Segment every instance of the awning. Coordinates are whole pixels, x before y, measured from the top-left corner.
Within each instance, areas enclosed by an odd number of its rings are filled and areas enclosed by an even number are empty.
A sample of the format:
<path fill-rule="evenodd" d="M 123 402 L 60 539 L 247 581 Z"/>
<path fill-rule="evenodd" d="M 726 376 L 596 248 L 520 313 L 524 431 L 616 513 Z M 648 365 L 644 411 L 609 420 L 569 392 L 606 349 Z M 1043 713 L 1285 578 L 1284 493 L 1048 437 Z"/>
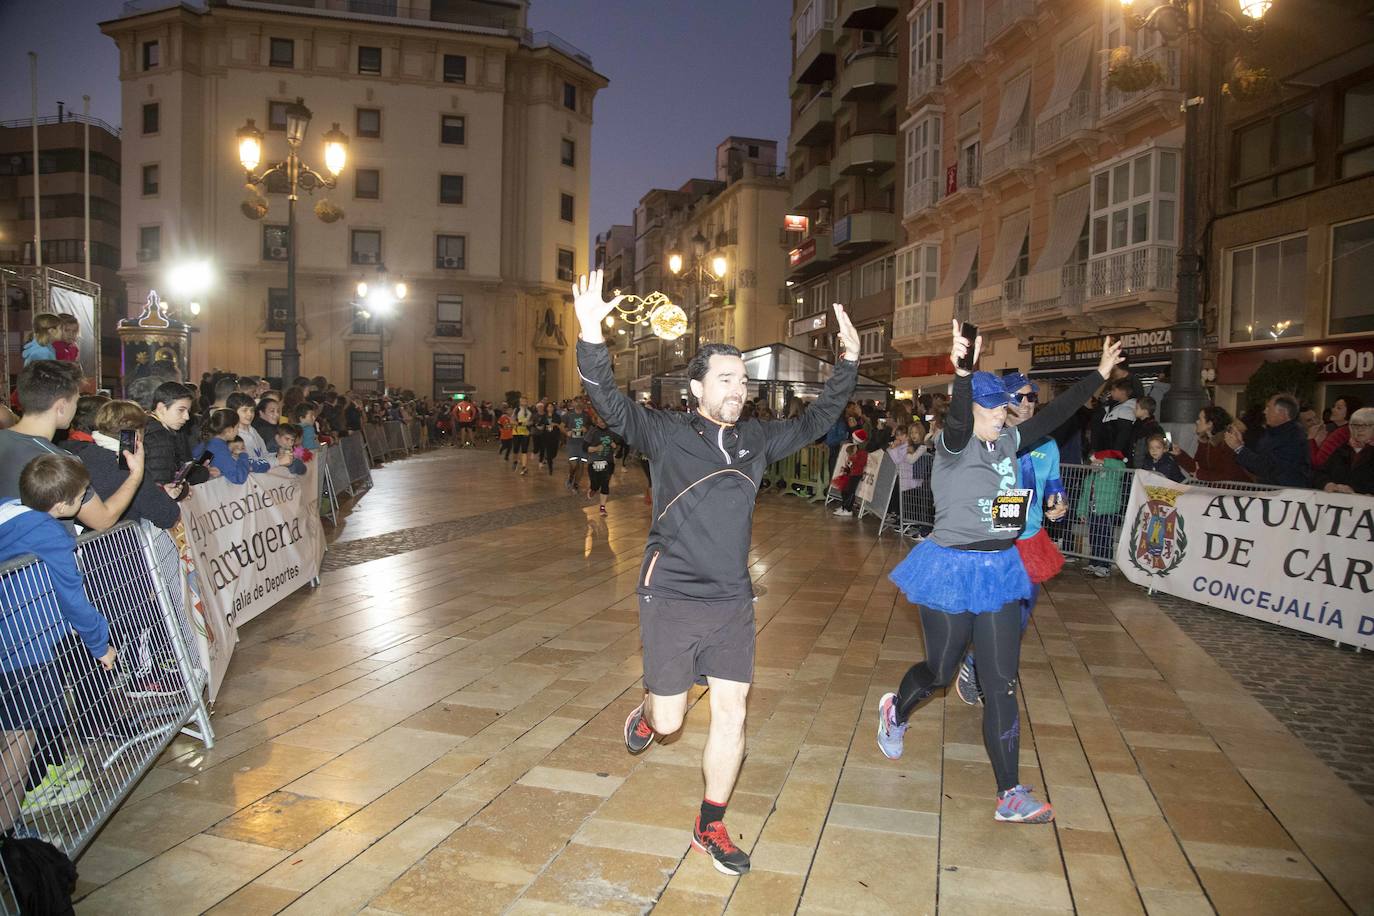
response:
<path fill-rule="evenodd" d="M 1030 71 L 1026 70 L 1005 84 L 1001 99 L 996 126 L 988 144 L 988 149 L 997 146 L 1008 139 L 1020 121 L 1028 100 L 1030 84 Z"/>
<path fill-rule="evenodd" d="M 1034 274 L 1049 271 L 1057 272 L 1067 263 L 1081 236 L 1089 205 L 1089 185 L 1085 184 L 1056 197 L 1050 229 L 1050 236 L 1033 270 Z"/>
<path fill-rule="evenodd" d="M 954 253 L 951 262 L 951 267 L 937 291 L 937 298 L 952 296 L 959 292 L 968 278 L 974 262 L 978 255 L 980 239 L 980 230 L 974 229 L 956 236 Z"/>
<path fill-rule="evenodd" d="M 1093 46 L 1093 34 L 1090 29 L 1063 44 L 1057 56 L 1055 78 L 1050 98 L 1039 114 L 1038 121 L 1046 121 L 1068 109 L 1074 96 L 1083 86 Z"/>
<path fill-rule="evenodd" d="M 1030 216 L 1029 210 L 1025 209 L 1002 220 L 992 259 L 986 270 L 980 270 L 980 286 L 994 286 L 999 288 L 1014 268 L 1027 234 Z"/>

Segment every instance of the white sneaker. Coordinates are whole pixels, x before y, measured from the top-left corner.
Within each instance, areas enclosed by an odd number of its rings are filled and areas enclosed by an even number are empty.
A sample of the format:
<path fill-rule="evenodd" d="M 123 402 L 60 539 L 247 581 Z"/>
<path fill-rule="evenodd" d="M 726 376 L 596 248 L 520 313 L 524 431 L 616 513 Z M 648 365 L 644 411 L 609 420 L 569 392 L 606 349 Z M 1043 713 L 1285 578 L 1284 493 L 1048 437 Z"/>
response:
<path fill-rule="evenodd" d="M 1089 570 L 1092 575 L 1098 578 L 1106 578 L 1110 576 L 1111 572 L 1110 568 L 1105 566 L 1099 566 L 1095 565 L 1089 567 Z"/>
<path fill-rule="evenodd" d="M 853 517 L 853 511 L 841 508 L 840 509 L 834 510 L 832 514 L 837 517 Z"/>

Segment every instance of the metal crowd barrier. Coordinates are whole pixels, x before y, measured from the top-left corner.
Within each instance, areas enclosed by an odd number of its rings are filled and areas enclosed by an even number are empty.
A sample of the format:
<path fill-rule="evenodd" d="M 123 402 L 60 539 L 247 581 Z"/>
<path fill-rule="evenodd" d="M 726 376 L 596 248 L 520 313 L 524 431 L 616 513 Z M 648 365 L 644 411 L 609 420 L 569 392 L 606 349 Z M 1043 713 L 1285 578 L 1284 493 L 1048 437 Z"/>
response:
<path fill-rule="evenodd" d="M 828 451 L 824 445 L 807 445 L 797 452 L 772 464 L 765 470 L 764 481 L 767 489 L 777 493 L 794 495 L 814 502 L 824 500 L 829 484 Z"/>
<path fill-rule="evenodd" d="M 186 731 L 211 748 L 214 738 L 202 693 L 208 679 L 193 648 L 191 624 L 181 600 L 177 550 L 170 537 L 147 524 L 125 522 L 107 531 L 81 536 L 75 555 L 87 598 L 109 624 L 110 642 L 119 654 L 111 672 L 99 665 L 65 618 L 45 563 L 29 555 L 0 564 L 0 802 L 0 832 L 48 841 L 74 859 L 81 853 L 179 731 Z M 8 873 L 0 887 L 0 912 L 19 912 Z"/>
<path fill-rule="evenodd" d="M 337 525 L 338 502 L 341 488 L 335 484 L 334 470 L 331 466 L 331 455 L 338 454 L 338 448 L 322 445 L 315 453 L 314 459 L 318 464 L 318 501 L 321 518 L 329 518 L 332 524 Z M 347 481 L 346 474 L 343 479 Z"/>
<path fill-rule="evenodd" d="M 368 452 L 365 435 L 355 432 L 340 438 L 338 444 L 354 496 L 363 490 L 371 487 L 371 460 Z"/>
<path fill-rule="evenodd" d="M 368 423 L 364 427 L 367 448 L 372 462 L 380 463 L 388 456 L 388 440 L 383 424 Z"/>
<path fill-rule="evenodd" d="M 408 431 L 405 423 L 398 421 L 385 421 L 384 430 L 386 445 L 386 453 L 388 457 L 395 454 L 405 457 L 411 452 L 411 448 Z"/>

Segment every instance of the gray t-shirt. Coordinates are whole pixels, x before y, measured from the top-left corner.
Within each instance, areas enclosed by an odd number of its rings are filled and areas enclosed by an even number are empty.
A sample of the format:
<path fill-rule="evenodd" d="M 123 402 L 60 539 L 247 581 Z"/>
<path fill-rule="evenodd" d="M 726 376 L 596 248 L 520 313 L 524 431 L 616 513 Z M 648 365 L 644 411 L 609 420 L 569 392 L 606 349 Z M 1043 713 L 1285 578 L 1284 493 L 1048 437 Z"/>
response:
<path fill-rule="evenodd" d="M 20 498 L 19 483 L 22 470 L 29 461 L 44 454 L 56 454 L 70 457 L 69 453 L 46 438 L 16 432 L 12 430 L 0 430 L 0 501 Z M 93 497 L 94 491 L 88 486 L 82 501 L 83 505 Z"/>
<path fill-rule="evenodd" d="M 1017 454 L 1019 436 L 1015 428 L 1004 428 L 995 443 L 987 443 L 973 436 L 961 452 L 948 452 L 942 435 L 938 443 L 932 471 L 932 485 L 936 511 L 932 540 L 944 547 L 960 547 L 992 541 L 1005 541 L 1009 547 L 1021 533 L 1019 527 L 993 517 L 1002 507 L 997 504 L 997 496 L 1013 497 L 1018 488 L 1018 469 Z"/>

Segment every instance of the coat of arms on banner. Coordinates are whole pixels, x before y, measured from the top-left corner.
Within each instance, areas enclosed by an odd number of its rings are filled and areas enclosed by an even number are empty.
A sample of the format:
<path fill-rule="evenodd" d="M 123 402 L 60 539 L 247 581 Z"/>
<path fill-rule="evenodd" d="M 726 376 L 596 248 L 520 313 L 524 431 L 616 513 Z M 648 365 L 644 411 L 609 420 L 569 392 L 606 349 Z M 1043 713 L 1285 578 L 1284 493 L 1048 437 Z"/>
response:
<path fill-rule="evenodd" d="M 1131 538 L 1132 547 L 1129 556 L 1131 563 L 1143 572 L 1150 575 L 1166 575 L 1181 563 L 1186 553 L 1187 541 L 1183 520 L 1175 504 L 1182 491 L 1164 487 L 1145 486 L 1148 500 L 1141 507 L 1133 523 Z"/>

